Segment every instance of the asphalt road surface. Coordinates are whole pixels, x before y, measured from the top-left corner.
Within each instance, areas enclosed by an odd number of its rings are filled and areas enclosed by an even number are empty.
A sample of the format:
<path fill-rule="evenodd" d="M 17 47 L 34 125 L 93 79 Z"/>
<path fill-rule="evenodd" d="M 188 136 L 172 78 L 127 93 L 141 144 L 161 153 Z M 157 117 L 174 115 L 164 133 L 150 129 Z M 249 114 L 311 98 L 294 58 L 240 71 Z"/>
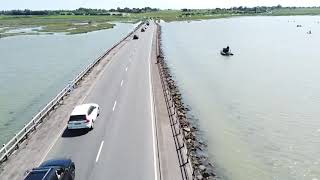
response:
<path fill-rule="evenodd" d="M 95 122 L 93 130 L 89 131 L 77 130 L 73 131 L 65 130 L 61 136 L 55 141 L 45 157 L 45 159 L 64 157 L 69 157 L 76 163 L 76 180 L 103 180 L 107 179 L 118 180 L 123 180 L 127 179 L 134 180 L 158 180 L 158 175 L 156 142 L 153 112 L 153 103 L 150 72 L 150 58 L 153 36 L 155 32 L 155 25 L 151 23 L 145 32 L 136 31 L 140 39 L 131 41 L 127 43 L 115 54 L 110 62 L 105 68 L 96 83 L 83 100 L 83 103 L 96 103 L 100 105 L 100 115 Z"/>

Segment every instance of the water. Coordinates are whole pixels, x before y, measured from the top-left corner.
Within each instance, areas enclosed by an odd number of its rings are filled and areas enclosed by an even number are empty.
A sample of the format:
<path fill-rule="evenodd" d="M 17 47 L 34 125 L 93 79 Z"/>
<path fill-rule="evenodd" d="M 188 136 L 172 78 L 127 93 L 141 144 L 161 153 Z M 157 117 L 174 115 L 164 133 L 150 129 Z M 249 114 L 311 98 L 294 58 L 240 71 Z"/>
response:
<path fill-rule="evenodd" d="M 164 52 L 174 75 L 182 91 L 186 103 L 190 105 L 193 113 L 199 120 L 199 124 L 207 139 L 209 155 L 216 167 L 217 174 L 223 179 L 250 180 L 293 180 L 313 180 L 320 179 L 320 88 L 320 53 L 319 49 L 320 31 L 319 16 L 298 16 L 294 17 L 244 17 L 190 22 L 162 23 Z M 225 57 L 220 55 L 219 51 L 228 44 L 235 55 L 231 57 Z M 302 24 L 303 28 L 296 28 L 297 24 Z M 313 31 L 311 35 L 307 34 L 309 30 Z"/>
<path fill-rule="evenodd" d="M 4 32 L 4 34 L 17 33 L 30 33 L 39 31 L 43 29 L 43 27 L 32 27 L 28 28 L 21 28 L 11 29 Z"/>
<path fill-rule="evenodd" d="M 24 124 L 30 121 L 33 116 L 76 76 L 86 66 L 95 59 L 104 53 L 108 49 L 131 31 L 137 25 L 120 23 L 112 29 L 98 31 L 85 34 L 73 35 L 68 35 L 58 34 L 54 35 L 26 36 L 17 36 L 0 39 L 0 82 L 1 86 L 0 91 L 0 144 L 7 142 L 17 132 L 22 128 Z"/>

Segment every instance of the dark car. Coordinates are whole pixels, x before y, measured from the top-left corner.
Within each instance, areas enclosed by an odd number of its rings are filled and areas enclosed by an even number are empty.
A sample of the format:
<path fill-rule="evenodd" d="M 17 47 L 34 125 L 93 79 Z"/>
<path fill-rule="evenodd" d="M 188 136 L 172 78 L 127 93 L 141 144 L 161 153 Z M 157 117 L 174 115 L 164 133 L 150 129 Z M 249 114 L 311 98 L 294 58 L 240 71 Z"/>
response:
<path fill-rule="evenodd" d="M 52 159 L 54 160 L 49 160 L 42 163 L 38 168 L 34 168 L 30 171 L 29 171 L 24 179 L 25 180 L 74 180 L 75 178 L 75 166 L 74 162 L 70 159 Z"/>
<path fill-rule="evenodd" d="M 134 35 L 133 38 L 135 40 L 140 38 L 136 35 Z"/>
<path fill-rule="evenodd" d="M 141 32 L 145 32 L 145 29 L 143 28 L 141 28 Z"/>

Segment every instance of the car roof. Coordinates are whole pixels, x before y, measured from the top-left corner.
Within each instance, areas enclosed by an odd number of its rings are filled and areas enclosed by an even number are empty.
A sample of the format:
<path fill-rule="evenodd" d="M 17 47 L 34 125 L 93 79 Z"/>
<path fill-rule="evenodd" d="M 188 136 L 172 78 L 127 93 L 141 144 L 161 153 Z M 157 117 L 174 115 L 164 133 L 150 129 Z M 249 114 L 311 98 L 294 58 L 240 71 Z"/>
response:
<path fill-rule="evenodd" d="M 55 166 L 64 167 L 68 167 L 72 161 L 70 160 L 72 159 L 64 159 L 60 158 L 62 159 L 54 159 L 43 162 L 39 167 L 41 168 L 42 167 L 51 167 Z"/>
<path fill-rule="evenodd" d="M 91 103 L 87 103 L 89 104 L 84 104 L 78 105 L 74 108 L 71 114 L 72 115 L 83 115 L 87 114 L 88 110 L 90 106 L 98 106 L 97 104 Z"/>

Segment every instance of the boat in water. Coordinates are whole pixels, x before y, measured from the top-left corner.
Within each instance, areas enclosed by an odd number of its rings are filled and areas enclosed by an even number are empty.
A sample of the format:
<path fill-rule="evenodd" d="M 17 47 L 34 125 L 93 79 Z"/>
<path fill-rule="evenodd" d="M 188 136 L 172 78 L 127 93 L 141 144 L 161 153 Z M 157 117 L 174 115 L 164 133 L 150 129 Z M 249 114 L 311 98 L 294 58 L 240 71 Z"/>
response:
<path fill-rule="evenodd" d="M 226 56 L 233 56 L 233 54 L 230 49 L 228 45 L 227 47 L 222 49 L 220 52 L 221 55 Z"/>
<path fill-rule="evenodd" d="M 224 52 L 222 49 L 220 53 L 220 54 L 224 56 L 232 56 L 235 55 L 231 52 Z"/>

